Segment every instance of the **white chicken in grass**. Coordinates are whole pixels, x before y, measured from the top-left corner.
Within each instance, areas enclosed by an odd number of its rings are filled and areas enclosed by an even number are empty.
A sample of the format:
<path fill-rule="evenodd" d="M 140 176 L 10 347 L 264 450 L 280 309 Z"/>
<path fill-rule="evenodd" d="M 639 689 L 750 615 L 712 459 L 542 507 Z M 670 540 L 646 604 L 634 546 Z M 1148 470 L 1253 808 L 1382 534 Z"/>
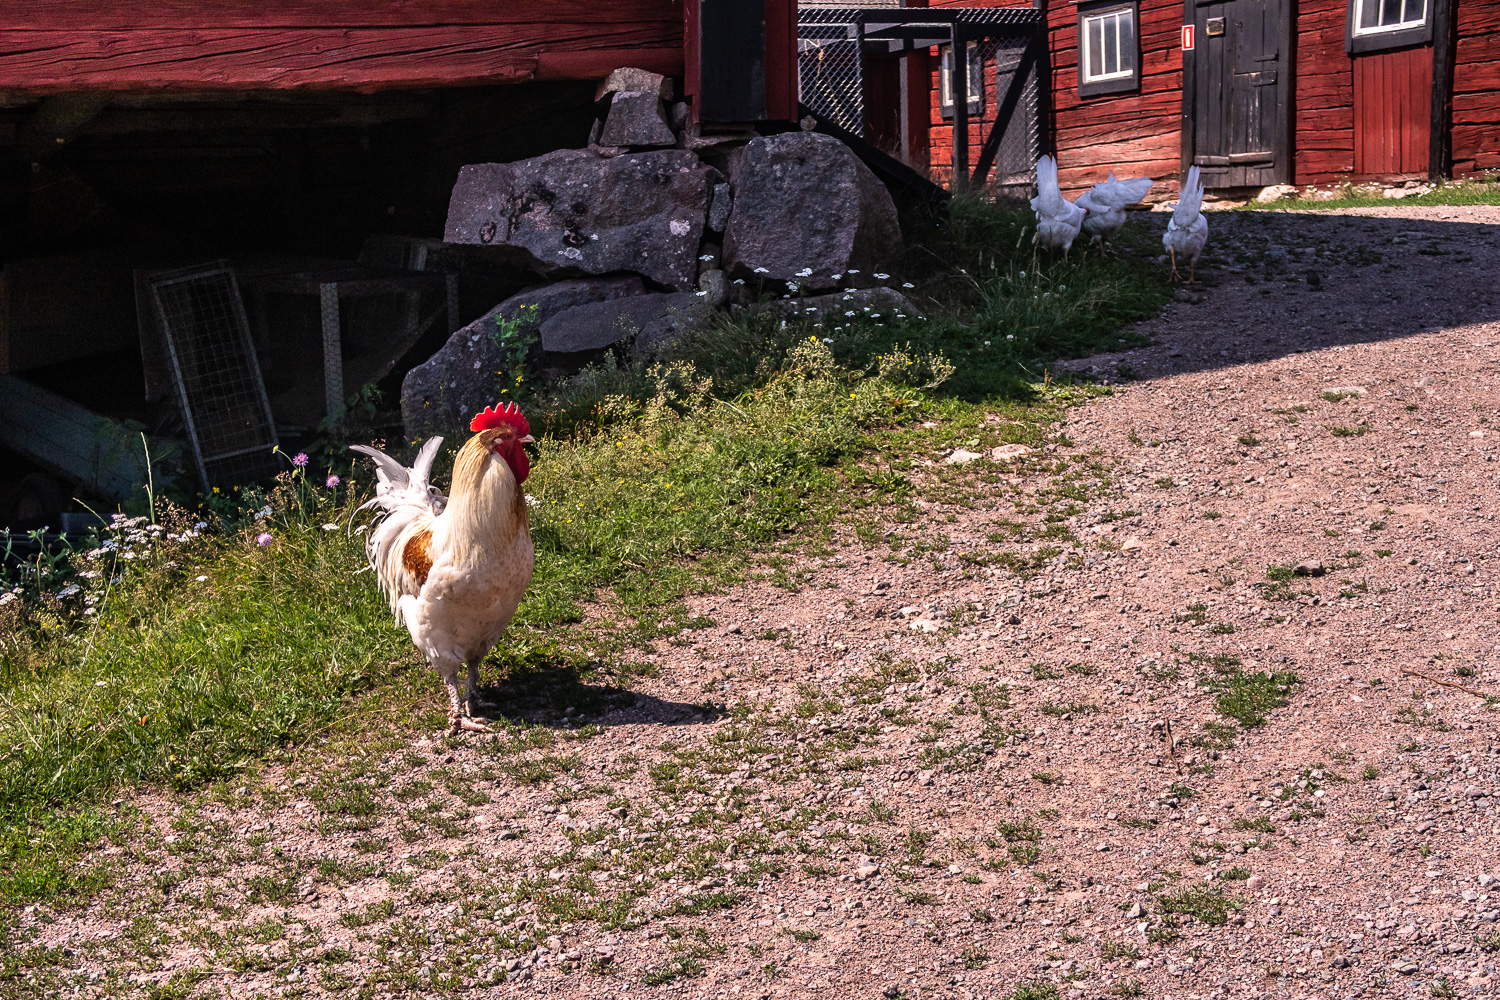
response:
<path fill-rule="evenodd" d="M 1187 179 L 1180 192 L 1179 201 L 1173 207 L 1173 214 L 1163 238 L 1163 244 L 1168 249 L 1172 265 L 1172 281 L 1180 281 L 1176 258 L 1179 253 L 1187 255 L 1190 261 L 1189 283 L 1194 283 L 1196 263 L 1207 242 L 1208 234 L 1208 224 L 1201 212 L 1204 191 L 1198 167 L 1194 165 L 1189 168 Z"/>
<path fill-rule="evenodd" d="M 1082 222 L 1082 233 L 1098 241 L 1103 254 L 1107 240 L 1116 236 L 1123 229 L 1128 217 L 1125 207 L 1140 202 L 1149 192 L 1153 184 L 1152 178 L 1144 177 L 1118 180 L 1111 171 L 1106 180 L 1097 184 L 1077 199 L 1076 204 L 1088 212 Z"/>
<path fill-rule="evenodd" d="M 523 444 L 532 441 L 527 422 L 514 403 L 488 408 L 471 421 L 472 436 L 455 457 L 450 495 L 446 498 L 427 482 L 442 437 L 426 441 L 410 470 L 374 447 L 351 446 L 376 462 L 378 483 L 375 497 L 358 508 L 378 510 L 365 541 L 367 557 L 398 621 L 405 624 L 413 640 L 448 689 L 450 732 L 489 730 L 473 718 L 480 663 L 499 640 L 528 588 L 535 563 L 526 498 L 520 488 L 531 468 Z M 467 687 L 461 699 L 457 687 L 458 669 L 467 664 Z"/>
<path fill-rule="evenodd" d="M 1044 155 L 1037 161 L 1036 168 L 1038 195 L 1029 202 L 1037 217 L 1037 243 L 1051 250 L 1063 250 L 1065 257 L 1078 234 L 1089 211 L 1063 198 L 1059 187 L 1057 162 L 1050 156 Z"/>

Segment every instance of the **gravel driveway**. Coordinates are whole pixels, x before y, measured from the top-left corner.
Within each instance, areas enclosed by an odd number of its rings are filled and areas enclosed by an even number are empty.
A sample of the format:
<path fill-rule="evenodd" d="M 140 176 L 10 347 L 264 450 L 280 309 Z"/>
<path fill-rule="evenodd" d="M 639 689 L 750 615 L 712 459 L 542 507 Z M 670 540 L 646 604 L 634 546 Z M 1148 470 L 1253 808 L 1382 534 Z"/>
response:
<path fill-rule="evenodd" d="M 1500 474 L 1500 208 L 1392 208 L 1341 214 L 1214 213 L 1206 282 L 1142 328 L 1154 345 L 1081 363 L 1120 387 L 1070 412 L 1051 449 L 1012 463 L 920 467 L 915 522 L 840 531 L 794 593 L 760 582 L 690 602 L 715 624 L 661 648 L 634 704 L 610 710 L 571 773 L 575 796 L 529 781 L 481 743 L 372 749 L 387 777 L 377 802 L 456 777 L 493 793 L 471 799 L 459 840 L 416 834 L 372 851 L 396 876 L 359 876 L 359 833 L 311 816 L 297 786 L 273 788 L 253 807 L 218 798 L 191 815 L 171 801 L 143 801 L 175 840 L 196 823 L 252 850 L 232 865 L 200 865 L 174 892 L 235 903 L 234 926 L 276 923 L 230 968 L 208 931 L 183 932 L 150 982 L 216 954 L 205 993 L 331 995 L 364 980 L 373 996 L 479 988 L 484 996 L 1005 997 L 1030 980 L 1034 997 L 1407 997 L 1493 995 L 1500 952 L 1500 557 L 1494 523 Z M 117 898 L 47 925 L 41 940 L 76 946 L 128 926 L 129 910 Z M 586 907 L 629 884 L 652 886 L 634 905 L 650 920 L 607 919 Z M 244 895 L 246 865 L 292 874 L 279 902 Z M 125 881 L 144 885 L 192 856 L 180 844 Z M 285 969 L 297 941 L 340 957 Z M 637 868 L 602 870 L 613 850 L 641 860 Z M 225 929 L 202 907 L 183 924 Z M 549 939 L 513 950 L 544 925 Z"/>

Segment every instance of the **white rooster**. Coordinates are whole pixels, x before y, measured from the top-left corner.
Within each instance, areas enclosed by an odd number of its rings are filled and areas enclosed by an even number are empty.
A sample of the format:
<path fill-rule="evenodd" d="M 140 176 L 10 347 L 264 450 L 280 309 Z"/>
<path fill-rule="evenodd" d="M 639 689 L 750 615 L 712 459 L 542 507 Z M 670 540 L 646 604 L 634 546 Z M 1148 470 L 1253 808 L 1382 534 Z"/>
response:
<path fill-rule="evenodd" d="M 1050 156 L 1044 155 L 1037 161 L 1036 168 L 1038 195 L 1029 202 L 1037 216 L 1037 242 L 1051 250 L 1061 249 L 1066 256 L 1089 211 L 1063 198 L 1059 187 L 1057 162 Z"/>
<path fill-rule="evenodd" d="M 1172 206 L 1173 214 L 1163 238 L 1163 244 L 1168 249 L 1172 265 L 1172 281 L 1181 281 L 1175 257 L 1180 253 L 1187 255 L 1190 261 L 1189 283 L 1194 283 L 1196 263 L 1207 242 L 1208 234 L 1208 224 L 1201 212 L 1204 191 L 1198 167 L 1194 165 L 1189 168 L 1186 182 L 1181 189 L 1178 203 Z"/>
<path fill-rule="evenodd" d="M 398 621 L 404 623 L 417 647 L 448 688 L 450 732 L 489 730 L 473 718 L 480 664 L 506 629 L 529 585 L 534 566 L 534 548 L 529 533 L 528 504 L 521 487 L 531 468 L 523 444 L 532 441 L 527 422 L 514 402 L 476 414 L 469 429 L 476 432 L 459 451 L 454 462 L 450 497 L 445 497 L 427 482 L 442 437 L 426 441 L 410 470 L 378 449 L 357 445 L 351 447 L 375 460 L 378 482 L 375 496 L 359 508 L 379 510 L 365 540 L 367 557 Z M 461 699 L 457 687 L 457 670 L 466 663 L 468 668 L 466 690 Z"/>
<path fill-rule="evenodd" d="M 1111 171 L 1106 180 L 1097 184 L 1077 199 L 1076 204 L 1088 212 L 1082 223 L 1082 232 L 1098 241 L 1102 254 L 1108 239 L 1115 237 L 1123 228 L 1128 218 L 1126 207 L 1142 200 L 1149 192 L 1154 183 L 1150 177 L 1143 177 L 1118 180 Z"/>

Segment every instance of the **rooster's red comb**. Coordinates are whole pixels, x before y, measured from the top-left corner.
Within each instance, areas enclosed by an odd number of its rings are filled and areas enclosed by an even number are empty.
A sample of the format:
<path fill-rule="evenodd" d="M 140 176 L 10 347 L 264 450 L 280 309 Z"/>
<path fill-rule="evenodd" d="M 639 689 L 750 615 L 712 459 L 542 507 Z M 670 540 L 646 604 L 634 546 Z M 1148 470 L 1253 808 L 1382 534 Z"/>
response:
<path fill-rule="evenodd" d="M 492 406 L 475 415 L 470 426 L 471 432 L 478 432 L 507 424 L 514 428 L 521 437 L 529 434 L 529 424 L 514 401 L 510 401 L 498 406 Z"/>

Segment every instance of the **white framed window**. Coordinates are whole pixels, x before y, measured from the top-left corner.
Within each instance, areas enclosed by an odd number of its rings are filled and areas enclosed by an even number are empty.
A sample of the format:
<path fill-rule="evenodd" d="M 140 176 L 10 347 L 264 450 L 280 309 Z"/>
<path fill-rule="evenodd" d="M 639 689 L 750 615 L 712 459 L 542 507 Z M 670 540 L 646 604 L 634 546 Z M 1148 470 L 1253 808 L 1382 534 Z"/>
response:
<path fill-rule="evenodd" d="M 1078 19 L 1079 96 L 1091 96 L 1133 90 L 1139 86 L 1139 49 L 1136 29 L 1138 10 L 1137 2 L 1109 2 L 1080 5 Z"/>
<path fill-rule="evenodd" d="M 968 112 L 970 116 L 982 115 L 984 108 L 984 61 L 980 43 L 976 40 L 969 40 L 966 44 L 967 61 L 966 74 L 966 86 L 968 101 Z M 953 113 L 953 61 L 952 45 L 941 45 L 939 49 L 939 96 L 940 112 L 943 117 L 951 117 Z"/>
<path fill-rule="evenodd" d="M 1345 50 L 1352 54 L 1423 44 L 1432 42 L 1432 22 L 1433 0 L 1349 0 Z"/>
<path fill-rule="evenodd" d="M 1355 6 L 1354 35 L 1367 35 L 1413 29 L 1425 25 L 1427 0 L 1353 0 Z"/>

